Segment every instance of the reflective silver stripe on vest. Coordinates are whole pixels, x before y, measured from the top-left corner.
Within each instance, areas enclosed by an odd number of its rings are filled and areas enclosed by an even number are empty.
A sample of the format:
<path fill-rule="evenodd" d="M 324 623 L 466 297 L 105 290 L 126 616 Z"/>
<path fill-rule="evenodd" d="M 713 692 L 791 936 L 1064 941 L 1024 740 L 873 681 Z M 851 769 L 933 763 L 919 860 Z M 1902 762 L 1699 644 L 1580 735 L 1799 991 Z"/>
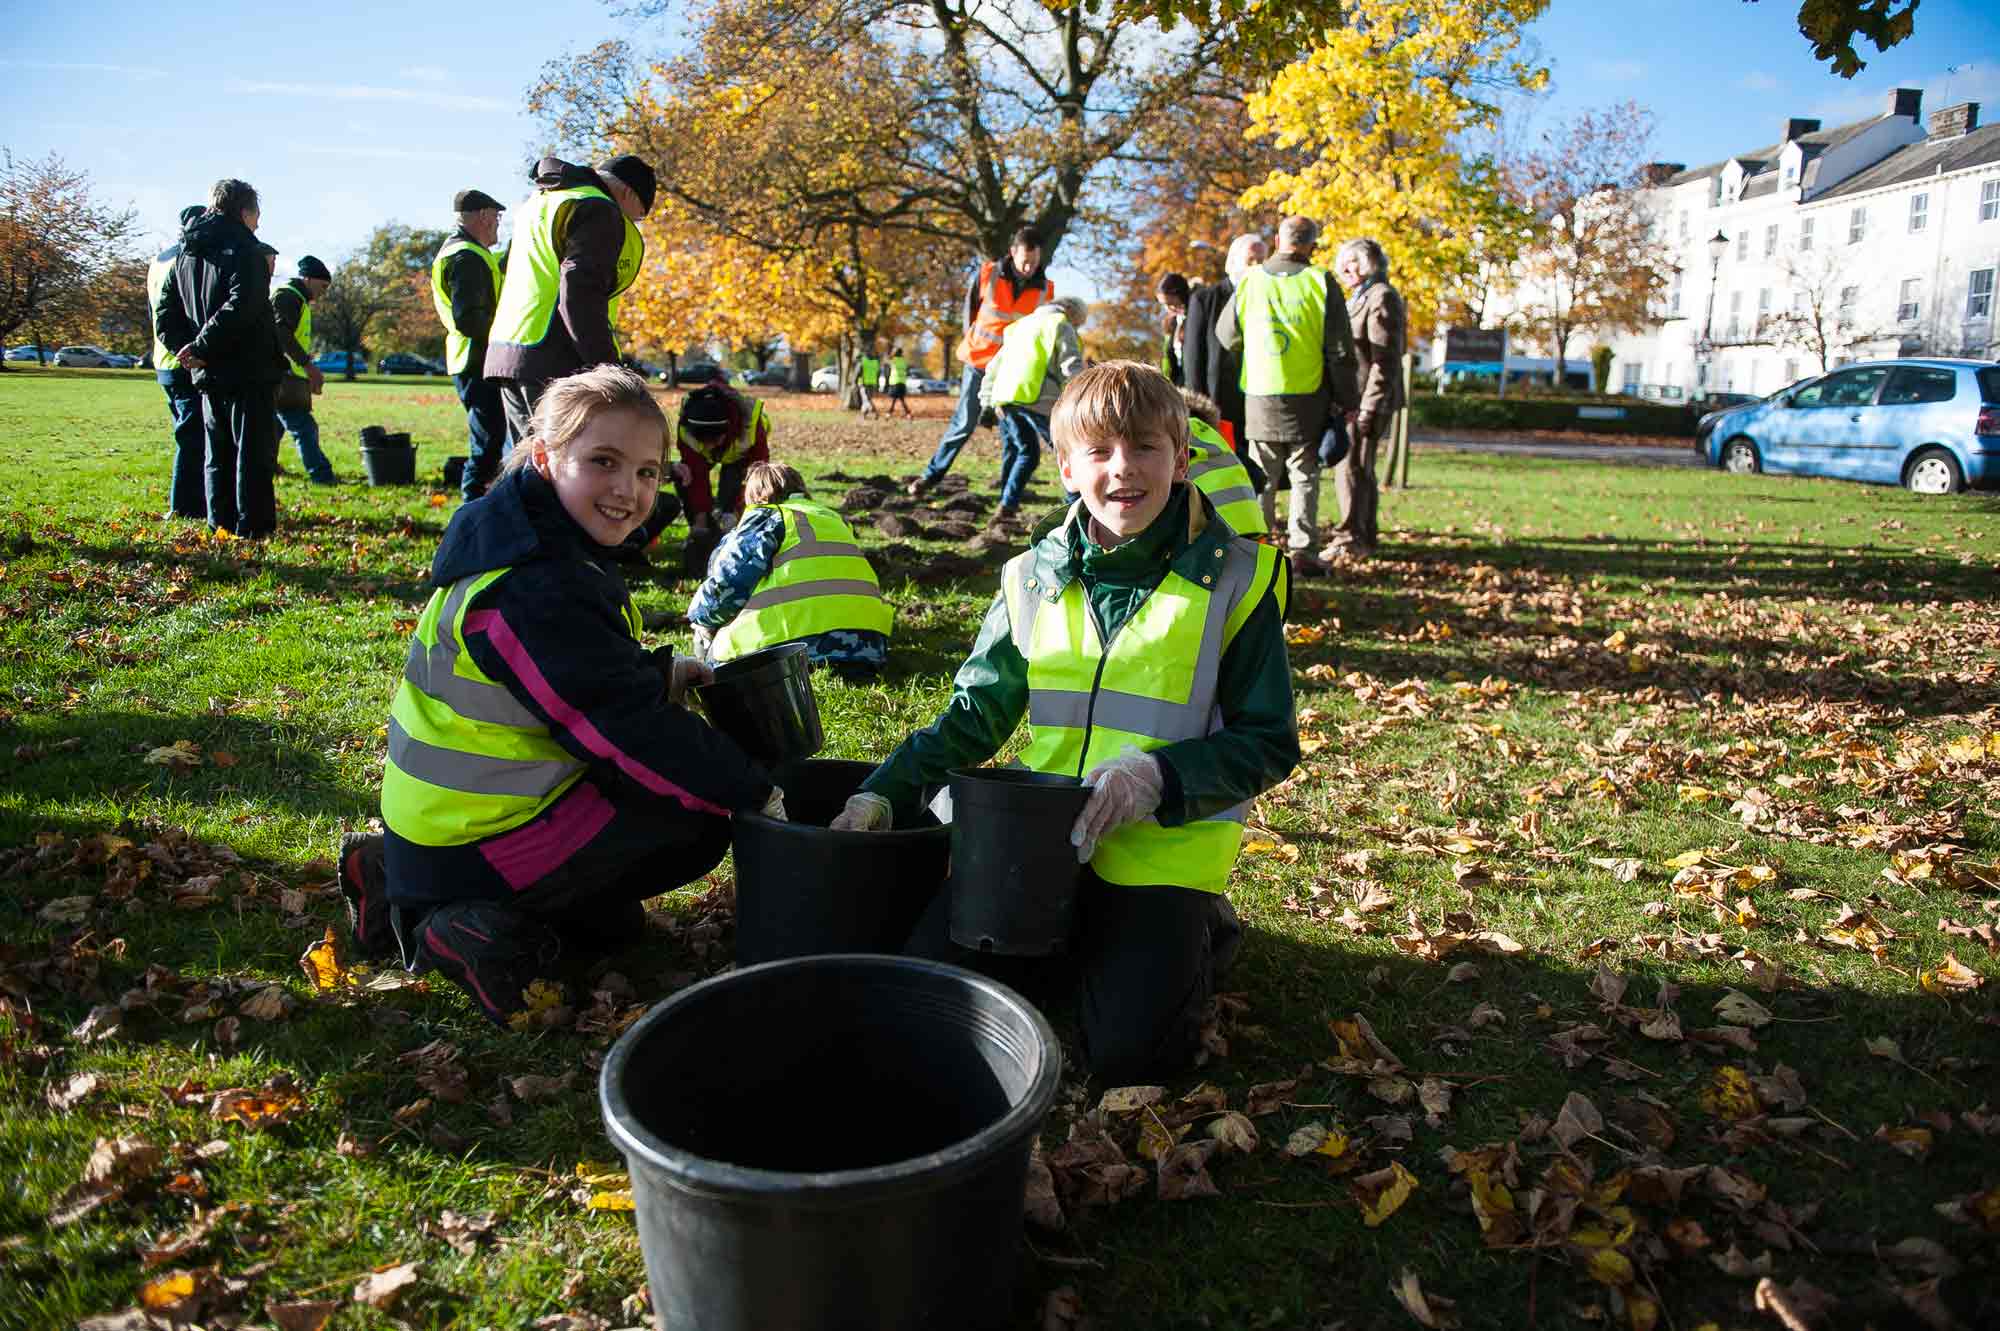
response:
<path fill-rule="evenodd" d="M 772 561 L 772 568 L 795 559 L 827 557 L 866 557 L 860 546 L 851 542 L 834 540 L 822 541 L 817 537 L 809 517 L 802 513 L 790 512 L 789 516 L 798 523 L 798 541 L 791 549 L 781 551 Z"/>
<path fill-rule="evenodd" d="M 455 673 L 459 650 L 455 627 L 459 611 L 474 579 L 460 579 L 447 595 L 436 620 L 437 642 L 426 650 L 421 638 L 413 634 L 405 668 L 405 679 L 421 693 L 449 707 L 453 713 L 466 719 L 518 728 L 539 728 L 543 723 L 502 685 L 486 683 Z"/>
<path fill-rule="evenodd" d="M 1219 509 L 1234 502 L 1247 501 L 1255 502 L 1257 498 L 1255 489 L 1248 484 L 1224 490 L 1204 492 L 1215 507 Z"/>
<path fill-rule="evenodd" d="M 745 602 L 743 607 L 744 611 L 754 611 L 792 602 L 822 596 L 854 595 L 875 598 L 879 593 L 875 584 L 862 579 L 821 579 L 786 586 L 756 593 Z"/>
<path fill-rule="evenodd" d="M 1172 742 L 1203 737 L 1221 728 L 1221 713 L 1215 703 L 1228 616 L 1255 582 L 1258 546 L 1238 537 L 1225 544 L 1222 569 L 1212 586 L 1188 702 L 1180 703 L 1100 688 L 1093 697 L 1084 691 L 1030 689 L 1029 714 L 1030 724 L 1078 729 L 1098 725 Z M 1013 629 L 1017 647 L 1028 660 L 1033 627 L 1042 599 L 1025 588 L 1025 564 L 1015 572 L 1015 600 L 1024 603 Z"/>
<path fill-rule="evenodd" d="M 539 798 L 558 788 L 584 766 L 573 760 L 520 761 L 466 753 L 431 745 L 411 736 L 393 716 L 388 724 L 388 754 L 390 763 L 402 773 L 435 786 L 471 794 Z"/>

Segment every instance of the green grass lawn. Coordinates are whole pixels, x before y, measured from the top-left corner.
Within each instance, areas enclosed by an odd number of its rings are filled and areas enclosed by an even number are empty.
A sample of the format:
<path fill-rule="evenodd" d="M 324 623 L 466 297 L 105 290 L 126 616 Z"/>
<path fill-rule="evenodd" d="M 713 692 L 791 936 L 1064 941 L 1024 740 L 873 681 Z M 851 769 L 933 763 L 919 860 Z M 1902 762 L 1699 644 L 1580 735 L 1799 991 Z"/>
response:
<path fill-rule="evenodd" d="M 1384 558 L 1297 587 L 1290 623 L 1305 763 L 1259 803 L 1231 892 L 1249 933 L 1210 1032 L 1215 1058 L 1143 1110 L 1095 1113 L 1105 1087 L 1070 1081 L 1043 1137 L 1064 1224 L 1025 1228 L 1016 1326 L 1183 1328 L 1413 1327 L 1391 1286 L 1450 1301 L 1462 1326 L 1777 1326 L 1751 1304 L 1766 1273 L 1820 1326 L 2000 1325 L 1993 1289 L 2000 1222 L 2000 613 L 2000 504 L 1828 482 L 1429 453 L 1384 504 Z M 170 448 L 163 397 L 148 375 L 32 370 L 0 376 L 0 1094 L 0 1327 L 54 1328 L 149 1301 L 207 1325 L 312 1325 L 327 1300 L 334 1326 L 634 1326 L 648 1317 L 632 1216 L 589 1200 L 618 1186 L 594 1086 L 612 1032 L 643 1006 L 729 962 L 728 870 L 655 902 L 647 940 L 534 1033 L 496 1034 L 449 985 L 353 972 L 322 992 L 299 959 L 340 915 L 329 862 L 341 831 L 375 816 L 387 705 L 453 496 L 438 486 L 309 488 L 288 442 L 278 537 L 251 548 L 162 517 Z M 900 609 L 891 671 L 870 688 L 816 679 L 832 757 L 874 758 L 935 713 L 997 581 L 998 552 L 883 537 L 886 590 Z M 425 479 L 463 445 L 460 409 L 443 381 L 331 382 L 318 414 L 334 465 L 352 481 L 362 425 L 410 431 Z M 913 472 L 938 422 L 869 424 L 792 398 L 773 404 L 776 452 L 813 478 Z M 692 585 L 654 572 L 633 579 L 647 622 L 677 627 Z M 386 1311 L 351 1297 L 370 1271 L 417 1261 L 415 1279 Z M 1253 1114 L 1255 1150 L 1200 1146 L 1223 1108 Z M 982 433 L 960 464 L 990 497 L 998 449 Z M 825 1109 L 799 1088 L 799 1133 Z M 1151 1158 L 1184 1129 L 1159 1179 Z"/>

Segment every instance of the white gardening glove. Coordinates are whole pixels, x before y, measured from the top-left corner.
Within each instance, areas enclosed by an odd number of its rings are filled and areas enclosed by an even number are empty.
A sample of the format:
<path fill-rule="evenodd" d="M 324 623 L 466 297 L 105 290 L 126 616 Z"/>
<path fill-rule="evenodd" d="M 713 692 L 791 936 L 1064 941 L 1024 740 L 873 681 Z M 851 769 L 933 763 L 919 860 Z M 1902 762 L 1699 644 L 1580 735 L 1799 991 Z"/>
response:
<path fill-rule="evenodd" d="M 1164 774 L 1157 759 L 1128 744 L 1117 756 L 1099 764 L 1086 775 L 1085 782 L 1093 791 L 1071 830 L 1070 841 L 1076 849 L 1079 864 L 1090 861 L 1102 837 L 1115 828 L 1148 817 L 1158 809 L 1164 797 Z"/>
<path fill-rule="evenodd" d="M 892 829 L 892 806 L 886 798 L 870 792 L 860 792 L 848 798 L 842 811 L 830 824 L 830 830 L 867 831 L 885 831 Z"/>
<path fill-rule="evenodd" d="M 760 811 L 765 816 L 780 821 L 789 821 L 784 803 L 784 793 L 781 788 L 774 785 L 770 795 Z"/>
<path fill-rule="evenodd" d="M 695 655 L 705 661 L 713 661 L 712 645 L 715 631 L 702 625 L 694 625 L 692 633 L 694 651 Z"/>
<path fill-rule="evenodd" d="M 668 700 L 675 705 L 683 704 L 689 686 L 712 684 L 715 677 L 713 669 L 704 661 L 697 657 L 674 655 L 671 662 L 668 684 Z"/>

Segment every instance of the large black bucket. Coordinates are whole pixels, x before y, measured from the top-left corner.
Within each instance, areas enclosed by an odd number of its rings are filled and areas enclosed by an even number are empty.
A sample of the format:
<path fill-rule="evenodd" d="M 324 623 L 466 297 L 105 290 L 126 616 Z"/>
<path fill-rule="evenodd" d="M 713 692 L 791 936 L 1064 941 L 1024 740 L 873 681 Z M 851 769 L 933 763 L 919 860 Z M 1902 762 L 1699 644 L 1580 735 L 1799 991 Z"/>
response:
<path fill-rule="evenodd" d="M 407 435 L 402 446 L 385 443 L 377 445 L 364 445 L 360 450 L 367 483 L 372 486 L 405 485 L 414 483 L 416 449 L 407 443 Z"/>
<path fill-rule="evenodd" d="M 1075 895 L 1083 873 L 1068 836 L 1091 791 L 1075 778 L 1014 768 L 953 769 L 948 776 L 952 801 L 949 933 L 954 942 L 970 949 L 1007 955 L 1046 956 L 1065 949 L 1075 917 Z"/>
<path fill-rule="evenodd" d="M 823 747 L 824 735 L 810 681 L 808 650 L 803 642 L 781 644 L 715 665 L 715 682 L 697 687 L 698 698 L 711 723 L 737 743 L 746 753 L 769 766 L 810 757 Z"/>
<path fill-rule="evenodd" d="M 630 1167 L 639 1233 L 659 1331 L 830 1331 L 989 1327 L 1011 1321 L 1027 1154 L 1057 1090 L 1061 1056 L 1047 1022 L 1012 990 L 953 966 L 907 958 L 849 955 L 796 958 L 736 971 L 685 989 L 653 1009 L 616 1042 L 603 1067 L 599 1095 L 608 1133 Z"/>
<path fill-rule="evenodd" d="M 915 924 L 944 881 L 949 856 L 950 832 L 927 814 L 918 826 L 882 832 L 834 831 L 827 826 L 874 768 L 867 762 L 816 759 L 790 764 L 773 774 L 785 794 L 786 822 L 742 811 L 732 820 L 736 913 L 735 958 L 739 967 L 814 953 L 901 952 Z"/>

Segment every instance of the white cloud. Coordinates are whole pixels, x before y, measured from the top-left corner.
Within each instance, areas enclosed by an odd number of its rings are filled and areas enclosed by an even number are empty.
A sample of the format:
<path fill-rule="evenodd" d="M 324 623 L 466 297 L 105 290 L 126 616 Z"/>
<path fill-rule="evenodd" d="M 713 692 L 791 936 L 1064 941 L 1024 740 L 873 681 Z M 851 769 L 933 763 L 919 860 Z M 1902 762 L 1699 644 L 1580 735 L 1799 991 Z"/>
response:
<path fill-rule="evenodd" d="M 1754 70 L 1743 74 L 1735 83 L 1738 88 L 1753 92 L 1774 92 L 1779 86 L 1778 79 L 1766 71 Z"/>
<path fill-rule="evenodd" d="M 420 89 L 384 87 L 358 84 L 320 84 L 234 80 L 227 87 L 232 94 L 316 98 L 345 101 L 387 102 L 429 106 L 445 110 L 500 114 L 511 114 L 519 109 L 516 105 L 498 98 L 451 94 Z"/>
<path fill-rule="evenodd" d="M 129 78 L 156 79 L 168 77 L 169 71 L 160 68 L 84 62 L 62 62 L 8 59 L 0 61 L 0 67 L 59 72 L 111 74 Z"/>
<path fill-rule="evenodd" d="M 1892 88 L 1915 86 L 1923 90 L 1922 106 L 1926 114 L 1946 106 L 1971 101 L 1982 103 L 1982 121 L 1989 118 L 1984 109 L 2000 102 L 2000 62 L 1979 64 L 1968 62 L 1952 69 L 1941 71 L 1917 80 L 1904 80 L 1857 89 L 1822 101 L 1812 108 L 1811 114 L 1821 117 L 1829 126 L 1886 114 Z"/>
<path fill-rule="evenodd" d="M 1589 63 L 1587 70 L 1592 78 L 1604 82 L 1629 83 L 1643 78 L 1648 73 L 1645 63 L 1635 60 L 1597 60 Z"/>

